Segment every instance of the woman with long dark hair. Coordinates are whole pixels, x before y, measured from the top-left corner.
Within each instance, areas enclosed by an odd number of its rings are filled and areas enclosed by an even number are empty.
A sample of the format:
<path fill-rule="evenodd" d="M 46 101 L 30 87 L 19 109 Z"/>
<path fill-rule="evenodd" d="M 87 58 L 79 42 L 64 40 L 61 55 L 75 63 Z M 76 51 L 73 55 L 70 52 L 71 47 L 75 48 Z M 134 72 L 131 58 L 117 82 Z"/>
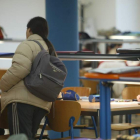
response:
<path fill-rule="evenodd" d="M 24 84 L 24 79 L 30 72 L 32 64 L 34 60 L 37 55 L 41 50 L 38 44 L 31 40 L 35 40 L 37 41 L 50 53 L 55 52 L 54 48 L 50 41 L 47 39 L 48 33 L 48 27 L 47 22 L 44 18 L 40 17 L 35 17 L 30 20 L 27 25 L 27 29 L 26 34 L 27 40 L 22 42 L 17 48 L 13 57 L 12 64 L 12 65 L 3 76 L 0 81 L 0 89 L 2 90 L 1 103 L 2 112 L 7 106 L 8 110 L 8 116 L 10 135 L 14 134 L 23 133 L 27 135 L 29 139 L 34 139 L 35 136 L 39 127 L 41 120 L 45 115 L 47 113 L 49 113 L 52 103 L 50 102 L 45 101 L 35 96 L 27 90 L 27 89 Z"/>

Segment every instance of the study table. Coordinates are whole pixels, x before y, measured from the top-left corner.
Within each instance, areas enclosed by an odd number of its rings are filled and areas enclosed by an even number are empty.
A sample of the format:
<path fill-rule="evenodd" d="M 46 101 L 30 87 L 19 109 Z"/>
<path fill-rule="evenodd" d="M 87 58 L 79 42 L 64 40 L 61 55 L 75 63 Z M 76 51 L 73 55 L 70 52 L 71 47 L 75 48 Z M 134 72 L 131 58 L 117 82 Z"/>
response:
<path fill-rule="evenodd" d="M 134 114 L 140 113 L 140 105 L 138 105 L 138 102 L 112 102 L 110 103 L 111 105 L 111 115 L 119 115 Z M 92 102 L 79 100 L 78 102 L 80 103 L 81 107 L 81 115 L 92 116 L 100 116 L 100 103 L 98 102 Z M 5 111 L 3 112 L 1 117 L 0 118 L 0 128 L 8 128 L 7 110 L 3 110 Z"/>
<path fill-rule="evenodd" d="M 110 79 L 86 79 L 84 76 L 83 79 L 90 80 L 99 80 L 100 82 L 99 86 L 100 86 L 100 121 L 100 137 L 103 139 L 110 139 L 111 137 L 111 118 L 110 101 L 110 82 L 114 82 L 113 81 L 113 79 L 109 80 Z M 90 61 L 122 61 L 127 60 L 136 61 L 140 60 L 140 54 L 116 54 L 112 55 L 104 54 L 83 54 L 65 53 L 58 53 L 58 57 L 62 60 L 69 61 L 83 60 Z M 12 59 L 12 54 L 4 56 L 0 55 L 0 58 L 7 58 L 11 57 Z M 121 82 L 125 81 L 125 82 L 130 80 L 131 79 L 124 80 L 126 79 L 122 79 L 118 81 Z M 136 80 L 131 80 L 131 82 L 140 82 L 140 79 Z M 117 81 L 116 78 L 114 81 Z"/>
<path fill-rule="evenodd" d="M 100 95 L 100 111 L 99 109 L 100 115 L 100 137 L 103 139 L 111 139 L 111 113 L 110 102 L 111 94 L 110 87 L 113 85 L 111 84 L 117 82 L 121 83 L 125 83 L 132 82 L 130 83 L 140 84 L 140 78 L 124 77 L 120 77 L 120 79 L 96 79 L 92 78 L 80 77 L 80 79 L 82 79 L 94 81 L 99 81 Z M 140 108 L 140 106 L 137 106 L 137 108 Z M 134 111 L 136 113 L 140 113 L 136 111 L 136 112 Z M 132 112 L 133 112 L 133 110 L 131 110 Z M 133 113 L 129 113 L 132 114 L 133 114 Z"/>
<path fill-rule="evenodd" d="M 140 105 L 138 105 L 138 102 L 116 102 L 112 101 L 114 102 L 110 102 L 111 106 L 111 115 L 120 115 L 135 114 L 140 113 Z M 85 101 L 79 100 L 81 101 L 77 101 L 80 103 L 81 107 L 81 113 L 82 115 L 91 116 L 99 116 L 100 106 L 100 102 L 93 102 Z"/>

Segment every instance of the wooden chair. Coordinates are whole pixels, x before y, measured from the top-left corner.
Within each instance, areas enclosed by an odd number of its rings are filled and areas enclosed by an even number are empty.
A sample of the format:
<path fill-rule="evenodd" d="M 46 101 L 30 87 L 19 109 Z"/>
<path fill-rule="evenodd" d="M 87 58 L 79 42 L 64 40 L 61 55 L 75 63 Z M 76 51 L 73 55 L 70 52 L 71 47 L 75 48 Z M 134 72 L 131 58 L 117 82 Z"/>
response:
<path fill-rule="evenodd" d="M 70 130 L 71 139 L 72 138 L 74 137 L 73 130 L 73 126 L 75 126 L 78 121 L 78 120 L 80 116 L 81 111 L 81 107 L 79 103 L 74 101 L 65 101 L 59 100 L 61 101 L 55 101 L 53 104 L 49 114 L 47 114 L 46 119 L 46 120 L 42 129 L 41 135 L 40 136 L 40 140 L 42 139 L 42 137 L 44 130 L 53 130 L 57 132 L 62 132 L 66 131 Z M 46 125 L 46 124 L 48 124 L 47 128 Z M 60 133 L 62 134 L 64 133 Z"/>
<path fill-rule="evenodd" d="M 63 88 L 61 92 L 66 92 L 68 90 L 72 90 L 76 92 L 79 96 L 89 96 L 91 91 L 91 88 L 87 87 L 67 87 Z M 93 127 L 89 127 L 86 125 L 77 125 L 73 128 L 76 129 L 86 129 L 95 130 L 95 134 L 97 139 L 98 135 L 95 121 L 94 116 L 91 116 L 92 121 L 93 125 Z"/>
<path fill-rule="evenodd" d="M 91 88 L 87 87 L 66 87 L 62 89 L 61 92 L 66 92 L 68 90 L 72 90 L 76 92 L 79 96 L 89 96 L 91 91 Z"/>
<path fill-rule="evenodd" d="M 90 87 L 91 88 L 91 92 L 89 93 L 93 94 L 97 94 L 98 92 L 97 87 L 99 84 L 99 82 L 95 81 L 84 80 L 80 79 L 80 81 L 81 81 L 83 86 L 86 87 Z M 83 75 L 87 72 L 83 69 L 79 69 L 81 70 L 79 72 L 80 76 L 85 76 Z"/>
<path fill-rule="evenodd" d="M 125 99 L 136 99 L 137 95 L 139 95 L 140 93 L 140 86 L 134 86 L 132 87 L 127 87 L 123 89 L 122 94 L 122 98 Z"/>
<path fill-rule="evenodd" d="M 7 110 L 7 108 L 3 111 L 2 115 L 0 112 L 0 128 L 5 129 L 9 129 L 8 124 Z M 9 139 L 7 138 L 11 135 L 0 135 L 0 140 Z M 0 109 L 1 111 L 1 107 L 0 105 Z M 1 101 L 0 103 L 1 105 Z"/>
<path fill-rule="evenodd" d="M 4 74 L 5 74 L 7 70 L 0 70 L 0 80 L 1 78 Z"/>
<path fill-rule="evenodd" d="M 137 133 L 137 129 L 140 128 L 140 125 L 136 124 L 132 124 L 131 122 L 131 118 L 130 120 L 129 118 L 129 123 L 112 124 L 111 126 L 111 129 L 117 131 L 129 130 L 134 129 L 135 131 L 135 133 Z M 134 87 L 128 87 L 124 88 L 124 90 L 122 92 L 122 98 L 125 99 L 136 99 L 137 95 L 139 95 L 140 93 L 140 87 L 136 86 L 132 86 Z M 129 133 L 131 133 L 130 130 Z M 128 117 L 130 118 L 130 116 Z"/>

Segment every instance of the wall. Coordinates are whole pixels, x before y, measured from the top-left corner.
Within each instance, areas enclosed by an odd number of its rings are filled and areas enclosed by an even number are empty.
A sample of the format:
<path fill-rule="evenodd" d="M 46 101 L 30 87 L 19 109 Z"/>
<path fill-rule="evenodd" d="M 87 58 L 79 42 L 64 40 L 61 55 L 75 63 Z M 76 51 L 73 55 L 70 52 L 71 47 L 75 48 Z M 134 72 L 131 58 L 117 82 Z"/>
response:
<path fill-rule="evenodd" d="M 36 16 L 46 17 L 45 12 L 45 0 L 7 0 L 0 0 L 0 26 L 2 26 L 5 30 L 8 36 L 8 38 L 15 39 L 20 39 L 25 40 L 26 38 L 26 26 L 28 21 L 32 18 Z M 15 43 L 9 42 L 10 43 L 6 43 L 0 44 L 0 52 L 14 52 L 20 42 L 19 43 Z M 2 67 L 6 68 L 10 67 L 11 62 L 9 61 L 8 63 L 4 61 L 0 60 L 0 68 Z"/>
<path fill-rule="evenodd" d="M 25 39 L 26 37 L 25 35 L 26 31 L 26 26 L 28 21 L 32 18 L 36 16 L 41 16 L 45 18 L 46 17 L 45 12 L 45 0 L 0 0 L 0 26 L 4 27 L 5 30 L 8 35 L 8 38 L 10 38 Z"/>
<path fill-rule="evenodd" d="M 140 9 L 140 0 L 116 0 L 116 27 L 122 31 L 122 32 L 127 31 L 140 31 L 140 15 L 139 17 Z M 124 46 L 122 47 L 127 48 L 139 48 L 140 46 L 140 44 L 135 43 L 131 44 L 126 43 L 122 45 Z"/>
<path fill-rule="evenodd" d="M 107 30 L 113 27 L 115 27 L 116 23 L 116 8 L 115 10 L 116 4 L 116 0 L 84 0 L 79 0 L 79 16 L 80 14 L 80 5 L 83 4 L 85 5 L 84 14 L 84 31 L 88 33 L 91 37 L 99 37 L 97 33 L 97 31 L 103 29 Z M 105 44 L 100 42 L 99 47 L 101 53 L 105 53 Z M 79 17 L 79 25 L 81 24 L 81 20 Z M 99 38 L 103 38 L 105 37 L 101 37 Z M 79 29 L 80 31 L 80 28 Z"/>
<path fill-rule="evenodd" d="M 96 30 L 103 29 L 108 29 L 115 26 L 116 22 L 116 13 L 115 9 L 116 5 L 115 0 L 111 1 L 113 0 L 86 0 L 88 1 L 79 0 L 79 4 L 80 3 L 85 5 L 85 16 L 84 14 L 85 18 L 84 19 L 85 29 L 87 25 L 85 24 L 88 24 L 89 20 L 92 21 Z"/>
<path fill-rule="evenodd" d="M 116 3 L 116 27 L 122 31 L 140 31 L 140 15 L 139 17 L 140 9 L 140 0 L 129 0 L 129 3 L 128 0 L 117 0 Z"/>
<path fill-rule="evenodd" d="M 79 8 L 81 3 L 85 5 L 85 15 L 84 22 L 86 28 L 86 24 L 88 21 L 88 19 L 93 19 L 93 23 L 97 31 L 98 30 L 104 29 L 106 30 L 111 28 L 112 27 L 117 27 L 119 30 L 124 31 L 136 31 L 140 30 L 140 15 L 139 17 L 140 9 L 140 0 L 118 0 L 96 0 L 89 0 L 85 1 L 83 0 L 79 0 Z M 79 9 L 80 11 L 80 8 Z"/>
<path fill-rule="evenodd" d="M 97 36 L 98 38 L 97 31 L 99 30 L 103 30 L 101 29 L 107 30 L 113 27 L 115 27 L 121 31 L 123 32 L 126 31 L 140 31 L 140 15 L 139 17 L 140 9 L 140 0 L 98 0 L 89 0 L 83 1 L 85 0 L 78 0 L 80 1 L 78 2 L 86 5 L 85 10 L 85 16 L 84 20 L 85 30 L 90 36 L 95 37 Z M 123 44 L 123 47 L 140 47 L 140 44 L 125 44 L 127 43 Z M 100 43 L 99 47 L 102 54 L 104 52 L 105 48 L 104 44 L 102 44 Z M 80 24 L 80 19 L 79 22 Z"/>

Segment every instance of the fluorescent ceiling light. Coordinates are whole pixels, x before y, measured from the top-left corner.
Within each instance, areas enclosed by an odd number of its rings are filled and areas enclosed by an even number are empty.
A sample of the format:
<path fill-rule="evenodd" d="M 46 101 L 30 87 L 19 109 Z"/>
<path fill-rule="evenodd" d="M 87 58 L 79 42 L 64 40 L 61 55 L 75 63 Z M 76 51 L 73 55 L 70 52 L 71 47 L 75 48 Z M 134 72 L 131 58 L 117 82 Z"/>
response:
<path fill-rule="evenodd" d="M 117 35 L 119 36 L 115 35 L 114 36 L 110 36 L 110 39 L 137 39 L 137 37 L 135 36 L 121 36 Z"/>
<path fill-rule="evenodd" d="M 0 58 L 0 60 L 12 60 L 12 58 Z"/>
<path fill-rule="evenodd" d="M 4 42 L 5 41 L 0 41 L 0 44 L 3 44 Z"/>
<path fill-rule="evenodd" d="M 140 85 L 140 82 L 133 82 L 121 81 L 111 81 L 111 83 L 124 84 L 129 84 Z"/>
<path fill-rule="evenodd" d="M 116 60 L 104 59 L 98 59 L 100 60 L 96 59 L 94 60 L 90 59 L 92 60 L 88 59 L 90 60 L 86 59 L 88 60 L 81 60 L 84 61 L 127 61 L 125 60 L 118 60 L 114 59 Z"/>

